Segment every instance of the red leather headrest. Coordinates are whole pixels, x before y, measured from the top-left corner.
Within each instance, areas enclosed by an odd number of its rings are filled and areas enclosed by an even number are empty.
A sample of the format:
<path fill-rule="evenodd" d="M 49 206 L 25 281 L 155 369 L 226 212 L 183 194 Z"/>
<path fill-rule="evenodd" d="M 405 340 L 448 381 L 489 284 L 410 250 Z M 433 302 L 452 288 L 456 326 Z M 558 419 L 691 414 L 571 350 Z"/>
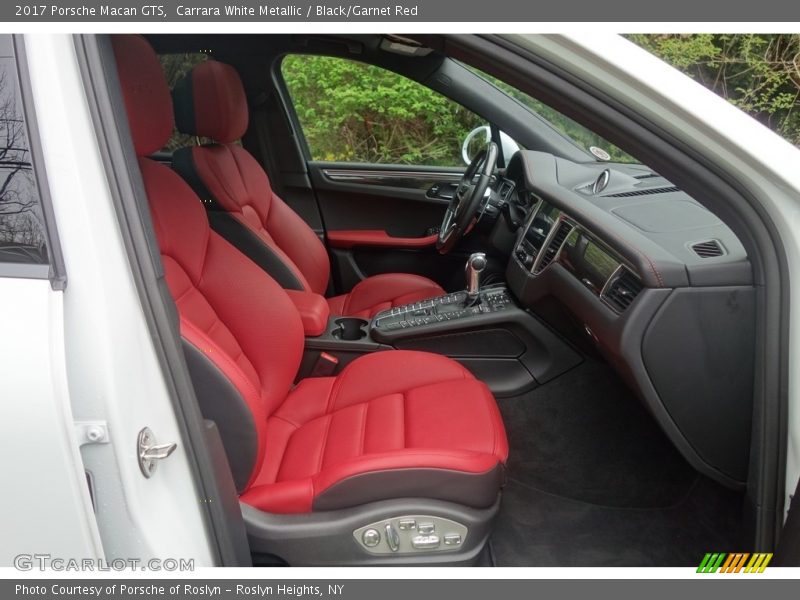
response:
<path fill-rule="evenodd" d="M 171 96 L 161 65 L 155 52 L 148 42 L 142 37 L 137 35 L 114 35 L 111 40 L 116 60 L 119 79 L 122 89 L 130 129 L 137 156 L 147 156 L 164 147 L 172 135 L 173 127 L 173 116 Z"/>
<path fill-rule="evenodd" d="M 247 129 L 249 116 L 246 96 L 242 82 L 236 70 L 231 66 L 217 61 L 209 60 L 199 64 L 174 86 L 173 95 L 177 128 L 183 133 L 210 138 L 219 143 L 229 143 L 240 139 Z"/>

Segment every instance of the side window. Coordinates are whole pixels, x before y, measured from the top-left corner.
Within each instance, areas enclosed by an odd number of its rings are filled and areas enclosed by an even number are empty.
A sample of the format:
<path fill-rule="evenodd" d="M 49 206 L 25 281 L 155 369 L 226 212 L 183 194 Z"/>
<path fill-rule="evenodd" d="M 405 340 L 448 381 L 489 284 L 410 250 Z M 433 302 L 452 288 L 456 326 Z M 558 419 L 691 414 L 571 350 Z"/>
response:
<path fill-rule="evenodd" d="M 12 35 L 0 35 L 0 263 L 48 264 L 48 253 L 43 215 L 32 162 L 13 44 Z"/>
<path fill-rule="evenodd" d="M 486 124 L 478 116 L 451 100 L 416 82 L 385 69 L 346 59 L 307 55 L 288 55 L 282 60 L 281 71 L 310 151 L 312 160 L 438 166 L 463 166 L 462 143 L 471 131 Z"/>

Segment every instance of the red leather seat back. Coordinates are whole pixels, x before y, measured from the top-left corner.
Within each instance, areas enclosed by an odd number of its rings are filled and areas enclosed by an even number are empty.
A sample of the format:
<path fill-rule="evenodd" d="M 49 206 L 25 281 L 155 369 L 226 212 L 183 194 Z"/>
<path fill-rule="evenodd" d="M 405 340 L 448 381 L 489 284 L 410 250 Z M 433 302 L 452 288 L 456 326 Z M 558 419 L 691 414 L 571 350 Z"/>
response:
<path fill-rule="evenodd" d="M 247 231 L 237 231 L 235 227 L 221 219 L 221 233 L 252 257 L 256 250 L 252 245 L 247 249 L 239 245 L 248 243 L 242 236 L 257 236 L 269 255 L 255 260 L 285 287 L 324 294 L 328 285 L 330 266 L 325 247 L 313 231 L 273 190 L 267 174 L 249 152 L 236 143 L 245 133 L 249 118 L 246 95 L 238 73 L 229 65 L 210 60 L 196 66 L 189 74 L 178 82 L 173 91 L 178 129 L 184 133 L 213 139 L 216 144 L 181 149 L 174 154 L 173 166 L 195 189 L 204 199 L 210 199 Z"/>
<path fill-rule="evenodd" d="M 304 335 L 300 316 L 286 292 L 262 270 L 211 229 L 203 206 L 191 188 L 171 169 L 146 157 L 166 145 L 172 131 L 172 112 L 171 99 L 158 58 L 146 40 L 138 36 L 125 35 L 112 38 L 117 66 L 135 149 L 137 153 L 168 286 L 177 306 L 182 337 L 208 362 L 209 368 L 218 370 L 233 386 L 248 410 L 219 409 L 236 400 L 216 398 L 216 409 L 223 420 L 220 427 L 226 446 L 237 443 L 236 437 L 251 434 L 254 445 L 250 453 L 228 452 L 229 458 L 244 464 L 232 464 L 233 471 L 245 474 L 236 479 L 241 490 L 246 489 L 260 470 L 264 457 L 266 420 L 287 397 L 300 363 Z M 242 416 L 239 422 L 224 423 L 225 413 Z"/>

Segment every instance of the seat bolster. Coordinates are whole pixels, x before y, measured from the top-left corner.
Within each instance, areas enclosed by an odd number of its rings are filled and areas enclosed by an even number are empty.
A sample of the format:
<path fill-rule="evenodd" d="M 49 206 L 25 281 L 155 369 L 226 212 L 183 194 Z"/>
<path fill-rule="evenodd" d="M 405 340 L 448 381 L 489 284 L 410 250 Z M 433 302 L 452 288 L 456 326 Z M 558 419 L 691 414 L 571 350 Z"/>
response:
<path fill-rule="evenodd" d="M 349 316 L 360 317 L 363 315 L 347 315 L 345 312 L 345 305 L 348 298 L 348 294 L 344 294 L 332 297 L 326 299 L 328 303 L 330 315 L 341 316 Z"/>
<path fill-rule="evenodd" d="M 265 512 L 280 514 L 288 514 L 307 513 L 312 511 L 314 495 L 313 484 L 310 478 L 294 480 L 288 480 L 267 485 L 255 486 L 240 496 L 240 500 Z"/>
<path fill-rule="evenodd" d="M 412 274 L 398 273 L 388 273 L 369 277 L 361 281 L 347 294 L 329 299 L 331 314 L 360 317 L 369 319 L 382 310 L 446 294 L 443 288 L 428 278 Z"/>

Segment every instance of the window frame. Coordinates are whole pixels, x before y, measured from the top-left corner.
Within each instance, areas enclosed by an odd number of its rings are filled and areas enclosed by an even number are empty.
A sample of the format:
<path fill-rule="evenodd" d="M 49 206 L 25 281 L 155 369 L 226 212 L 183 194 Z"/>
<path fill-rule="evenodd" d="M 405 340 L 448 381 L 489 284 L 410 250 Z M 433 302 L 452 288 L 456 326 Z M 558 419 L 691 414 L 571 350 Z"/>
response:
<path fill-rule="evenodd" d="M 16 71 L 15 75 L 22 107 L 24 126 L 33 168 L 34 181 L 38 195 L 42 216 L 43 233 L 47 247 L 48 262 L 35 264 L 6 262 L 0 260 L 0 278 L 49 279 L 52 290 L 64 290 L 67 284 L 66 269 L 55 223 L 51 192 L 48 183 L 42 144 L 33 99 L 31 76 L 27 60 L 24 36 L 20 34 L 1 34 L 9 35 L 14 54 L 13 58 Z"/>

